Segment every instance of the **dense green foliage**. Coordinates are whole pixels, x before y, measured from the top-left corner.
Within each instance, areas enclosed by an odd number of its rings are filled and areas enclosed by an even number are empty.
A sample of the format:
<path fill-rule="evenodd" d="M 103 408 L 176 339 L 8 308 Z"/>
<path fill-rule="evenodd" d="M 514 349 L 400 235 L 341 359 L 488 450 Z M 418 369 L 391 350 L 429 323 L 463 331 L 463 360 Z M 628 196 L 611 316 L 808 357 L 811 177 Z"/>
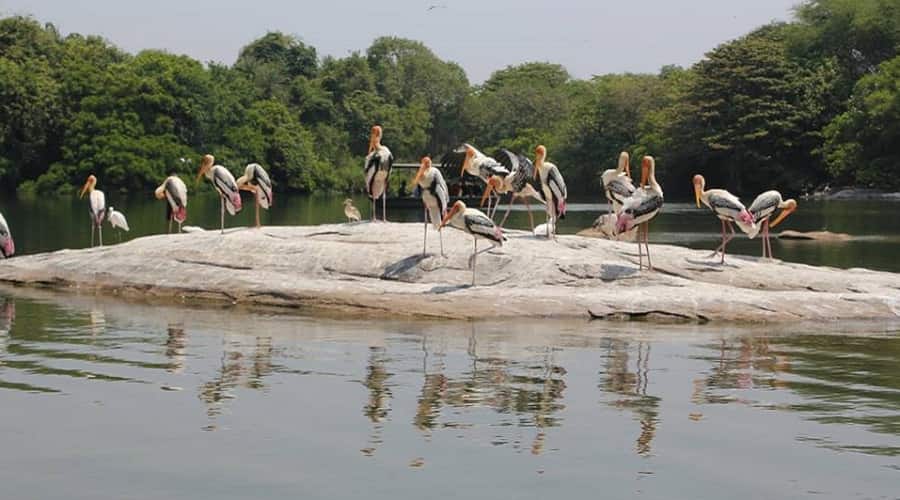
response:
<path fill-rule="evenodd" d="M 364 52 L 341 58 L 319 57 L 316 49 L 286 34 L 271 32 L 243 47 L 234 65 L 202 64 L 188 57 L 152 50 L 128 55 L 97 36 L 60 35 L 54 26 L 17 16 L 0 19 L 0 187 L 44 193 L 71 189 L 93 172 L 104 189 L 149 190 L 170 171 L 192 176 L 200 155 L 209 151 L 235 173 L 252 160 L 266 165 L 280 190 L 308 191 L 360 189 L 362 183 L 361 166 L 371 124 L 384 126 L 385 140 L 400 161 L 414 161 L 424 154 L 438 155 L 466 140 L 489 152 L 502 145 L 529 153 L 543 142 L 576 191 L 597 188 L 599 172 L 614 165 L 618 151 L 655 154 L 660 177 L 668 191 L 688 191 L 690 173 L 704 172 L 713 184 L 748 193 L 775 187 L 796 193 L 828 182 L 900 189 L 900 5 L 894 0 L 808 0 L 797 8 L 795 22 L 769 25 L 715 48 L 692 68 L 663 67 L 658 74 L 599 75 L 589 80 L 574 80 L 561 65 L 534 62 L 500 69 L 481 85 L 471 86 L 459 64 L 441 60 L 420 42 L 390 37 L 379 38 Z"/>

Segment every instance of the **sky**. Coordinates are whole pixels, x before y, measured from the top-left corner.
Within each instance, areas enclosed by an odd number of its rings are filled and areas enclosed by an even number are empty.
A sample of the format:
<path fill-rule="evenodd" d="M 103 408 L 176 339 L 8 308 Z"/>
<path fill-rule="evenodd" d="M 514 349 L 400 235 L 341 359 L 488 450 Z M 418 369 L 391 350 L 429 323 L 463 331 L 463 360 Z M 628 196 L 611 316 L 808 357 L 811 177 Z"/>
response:
<path fill-rule="evenodd" d="M 738 37 L 772 20 L 790 21 L 793 7 L 801 0 L 544 0 L 383 0 L 375 1 L 343 0 L 152 0 L 0 0 L 0 15 L 29 14 L 41 22 L 52 22 L 63 33 L 99 34 L 122 49 L 133 52 L 148 48 L 163 49 L 203 61 L 234 62 L 241 47 L 269 31 L 280 31 L 298 36 L 322 55 L 342 57 L 354 51 L 364 51 L 378 36 L 393 35 L 422 41 L 440 57 L 461 64 L 474 84 L 483 81 L 499 68 L 530 61 L 545 61 L 563 64 L 575 78 L 587 78 L 597 74 L 628 72 L 655 72 L 668 63 L 689 67 L 718 44 Z"/>

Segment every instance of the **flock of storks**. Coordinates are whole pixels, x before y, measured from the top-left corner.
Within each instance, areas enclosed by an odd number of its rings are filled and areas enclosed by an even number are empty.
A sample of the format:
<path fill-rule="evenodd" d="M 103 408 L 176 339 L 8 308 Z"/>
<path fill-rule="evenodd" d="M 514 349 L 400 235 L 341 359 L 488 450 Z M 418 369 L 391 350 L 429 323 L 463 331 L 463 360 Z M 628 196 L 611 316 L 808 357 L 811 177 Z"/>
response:
<path fill-rule="evenodd" d="M 528 211 L 532 232 L 544 232 L 548 239 L 555 239 L 557 222 L 566 216 L 567 186 L 557 166 L 547 161 L 546 146 L 537 145 L 533 163 L 527 156 L 502 148 L 491 158 L 468 143 L 442 156 L 441 167 L 480 178 L 486 186 L 480 202 L 487 212 L 467 207 L 461 199 L 450 206 L 448 187 L 442 173 L 427 156 L 422 158 L 412 183 L 424 204 L 424 222 L 423 255 L 426 251 L 429 222 L 439 233 L 442 257 L 444 255 L 441 229 L 448 225 L 472 235 L 474 248 L 469 260 L 474 285 L 476 256 L 503 244 L 506 239 L 502 230 L 515 199 L 522 199 Z M 652 270 L 648 237 L 648 223 L 658 214 L 663 204 L 663 192 L 655 177 L 655 163 L 652 155 L 641 158 L 641 182 L 636 186 L 632 180 L 629 154 L 621 152 L 617 168 L 604 171 L 601 176 L 616 235 L 636 229 L 639 254 L 639 269 L 643 269 L 643 254 L 646 249 L 648 269 Z M 723 189 L 706 189 L 704 176 L 695 175 L 693 181 L 697 208 L 702 202 L 721 220 L 722 240 L 712 255 L 720 254 L 724 264 L 727 243 L 735 236 L 734 223 L 752 239 L 762 230 L 763 257 L 772 257 L 769 228 L 774 227 L 797 208 L 794 199 L 783 200 L 779 191 L 767 191 L 759 195 L 747 209 L 735 195 Z M 221 210 L 220 230 L 224 233 L 225 211 L 233 215 L 242 209 L 240 190 L 249 191 L 254 195 L 256 209 L 255 226 L 260 227 L 259 208 L 269 209 L 273 201 L 272 182 L 264 168 L 256 163 L 247 164 L 243 176 L 236 179 L 226 167 L 215 164 L 214 156 L 207 154 L 201 160 L 197 183 L 205 175 L 220 196 Z M 372 220 L 376 222 L 377 200 L 382 200 L 382 220 L 386 222 L 386 197 L 394 158 L 389 148 L 381 143 L 383 132 L 381 125 L 372 126 L 364 168 L 367 194 L 372 201 Z M 128 231 L 128 224 L 124 214 L 106 205 L 104 193 L 96 188 L 97 178 L 91 174 L 80 191 L 80 198 L 88 193 L 92 228 L 91 245 L 97 230 L 102 246 L 102 221 L 107 220 L 112 227 Z M 155 191 L 156 199 L 165 200 L 170 233 L 175 222 L 180 232 L 187 215 L 187 186 L 177 175 L 170 175 Z M 14 243 L 5 219 L 0 213 L 0 252 L 5 258 L 14 254 Z M 529 203 L 531 197 L 544 206 L 547 216 L 543 231 L 536 231 Z M 350 222 L 361 220 L 359 211 L 348 198 L 344 203 L 344 212 Z M 496 210 L 503 194 L 510 194 L 506 212 L 498 225 L 494 221 Z M 487 249 L 478 250 L 479 238 L 491 243 Z M 783 209 L 774 221 L 768 222 L 777 209 Z"/>

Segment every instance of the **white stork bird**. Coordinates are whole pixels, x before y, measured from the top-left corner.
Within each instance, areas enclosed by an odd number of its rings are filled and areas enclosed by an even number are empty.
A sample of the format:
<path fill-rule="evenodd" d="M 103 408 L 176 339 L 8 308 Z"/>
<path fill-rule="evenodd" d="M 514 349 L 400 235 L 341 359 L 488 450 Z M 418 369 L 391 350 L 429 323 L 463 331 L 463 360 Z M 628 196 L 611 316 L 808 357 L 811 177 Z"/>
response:
<path fill-rule="evenodd" d="M 441 222 L 441 227 L 448 225 L 465 232 L 473 236 L 474 248 L 473 253 L 469 260 L 469 265 L 472 270 L 472 286 L 475 286 L 475 266 L 478 254 L 489 251 L 497 246 L 502 246 L 504 238 L 501 231 L 488 216 L 479 210 L 466 207 L 462 201 L 457 201 Z M 486 239 L 491 243 L 491 247 L 479 252 L 477 248 L 478 238 Z"/>
<path fill-rule="evenodd" d="M 220 165 L 214 165 L 215 158 L 212 155 L 208 154 L 202 158 L 200 167 L 197 177 L 197 183 L 204 174 L 209 179 L 220 196 L 221 208 L 221 233 L 224 234 L 224 215 L 226 210 L 232 216 L 241 210 L 242 204 L 239 189 L 233 176 L 226 168 Z"/>
<path fill-rule="evenodd" d="M 642 173 L 640 187 L 634 190 L 633 194 L 622 201 L 621 210 L 616 227 L 618 233 L 626 232 L 635 226 L 639 226 L 638 232 L 639 262 L 639 269 L 642 269 L 642 241 L 648 257 L 648 269 L 653 270 L 649 248 L 649 221 L 659 213 L 664 201 L 663 192 L 655 177 L 655 161 L 652 156 L 644 156 L 642 160 Z"/>
<path fill-rule="evenodd" d="M 115 210 L 111 205 L 107 209 L 107 213 L 106 218 L 108 222 L 109 222 L 113 229 L 123 230 L 127 232 L 130 231 L 125 215 L 121 212 Z"/>
<path fill-rule="evenodd" d="M 423 257 L 427 248 L 427 241 L 428 223 L 431 222 L 433 226 L 439 233 L 441 255 L 444 256 L 441 227 L 443 217 L 447 211 L 449 203 L 449 194 L 447 185 L 439 169 L 432 166 L 432 159 L 426 155 L 422 159 L 413 183 L 420 189 L 424 208 L 424 224 Z"/>
<path fill-rule="evenodd" d="M 721 222 L 722 228 L 722 244 L 714 251 L 713 256 L 721 251 L 721 263 L 724 263 L 727 243 L 733 238 L 735 233 L 732 223 L 736 223 L 746 234 L 755 235 L 757 230 L 753 217 L 736 196 L 723 189 L 715 189 L 705 190 L 705 179 L 702 175 L 696 174 L 693 179 L 696 205 L 700 207 L 701 201 L 714 212 Z M 726 236 L 726 226 L 730 230 L 730 234 Z"/>
<path fill-rule="evenodd" d="M 386 214 L 386 199 L 390 174 L 394 162 L 394 158 L 389 148 L 381 144 L 382 132 L 382 126 L 374 125 L 371 130 L 370 141 L 364 167 L 366 182 L 366 192 L 372 200 L 372 222 L 376 221 L 376 200 L 381 196 L 383 209 L 382 213 L 383 221 L 387 223 Z"/>
<path fill-rule="evenodd" d="M 259 212 L 260 207 L 268 210 L 273 201 L 272 183 L 268 174 L 262 166 L 256 163 L 250 163 L 245 168 L 244 175 L 235 180 L 239 189 L 248 191 L 254 194 L 255 200 L 255 219 L 257 228 L 261 227 Z"/>
<path fill-rule="evenodd" d="M 361 219 L 361 215 L 359 211 L 353 204 L 352 199 L 348 198 L 343 201 L 344 213 L 348 220 L 348 223 L 353 222 L 359 222 Z"/>
<path fill-rule="evenodd" d="M 546 204 L 548 219 L 552 220 L 552 224 L 548 223 L 547 228 L 547 237 L 551 237 L 551 227 L 554 238 L 558 227 L 558 220 L 565 218 L 566 208 L 567 188 L 564 180 L 556 165 L 545 161 L 547 153 L 545 145 L 538 145 L 535 151 L 536 156 L 534 161 L 535 169 L 535 177 L 539 176 Z"/>
<path fill-rule="evenodd" d="M 103 245 L 102 232 L 102 223 L 106 214 L 106 209 L 105 196 L 102 191 L 95 189 L 97 181 L 95 176 L 91 173 L 88 177 L 80 193 L 79 198 L 83 198 L 85 193 L 89 193 L 89 210 L 91 218 L 91 246 L 94 247 L 94 233 L 96 229 L 99 233 L 99 242 L 101 247 Z"/>
<path fill-rule="evenodd" d="M 187 216 L 187 188 L 184 182 L 176 175 L 171 175 L 165 179 L 163 183 L 155 190 L 154 194 L 157 199 L 163 199 L 167 200 L 167 204 L 166 217 L 168 221 L 168 232 L 171 233 L 173 220 L 177 223 L 179 234 L 181 231 L 181 227 Z"/>
<path fill-rule="evenodd" d="M 506 213 L 498 226 L 502 228 L 506 221 L 516 198 L 522 198 L 527 208 L 532 232 L 534 232 L 534 220 L 528 201 L 528 197 L 533 197 L 541 203 L 545 203 L 543 192 L 539 176 L 535 176 L 535 166 L 526 156 L 501 148 L 496 156 L 499 162 L 509 170 L 509 174 L 504 177 L 493 175 L 488 179 L 487 186 L 481 200 L 482 207 L 493 190 L 499 194 L 511 193 Z"/>
<path fill-rule="evenodd" d="M 462 146 L 444 155 L 442 159 L 442 167 L 447 168 L 459 168 L 461 178 L 466 173 L 479 178 L 487 184 L 492 177 L 504 178 L 509 175 L 510 171 L 500 162 L 486 155 L 468 143 L 464 143 Z M 488 209 L 489 214 L 493 215 L 491 204 L 489 202 Z M 495 202 L 499 202 L 499 196 L 497 196 Z"/>
<path fill-rule="evenodd" d="M 617 214 L 621 212 L 623 201 L 634 193 L 635 189 L 630 172 L 630 161 L 629 154 L 624 151 L 619 154 L 618 165 L 616 169 L 608 169 L 603 172 L 601 176 L 606 197 L 610 206 L 610 213 Z"/>
<path fill-rule="evenodd" d="M 783 200 L 781 193 L 775 190 L 770 190 L 759 195 L 751 204 L 748 210 L 753 217 L 754 223 L 762 226 L 762 240 L 763 258 L 773 258 L 771 247 L 769 232 L 769 227 L 774 227 L 797 209 L 797 202 L 793 199 Z M 775 220 L 770 225 L 769 220 L 777 209 L 782 209 L 782 211 Z"/>
<path fill-rule="evenodd" d="M 15 252 L 15 247 L 13 239 L 7 223 L 2 214 L 0 214 L 0 252 L 4 258 L 10 258 Z"/>

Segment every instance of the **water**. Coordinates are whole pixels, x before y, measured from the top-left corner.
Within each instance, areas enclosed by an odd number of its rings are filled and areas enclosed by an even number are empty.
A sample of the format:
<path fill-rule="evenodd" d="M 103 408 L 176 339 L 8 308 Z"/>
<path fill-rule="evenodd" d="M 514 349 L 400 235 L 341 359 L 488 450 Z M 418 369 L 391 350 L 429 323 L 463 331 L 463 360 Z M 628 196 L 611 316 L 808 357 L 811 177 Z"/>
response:
<path fill-rule="evenodd" d="M 772 240 L 775 257 L 788 261 L 847 268 L 859 267 L 900 272 L 900 261 L 896 257 L 900 242 L 900 203 L 867 201 L 801 201 L 799 210 L 790 216 L 780 228 L 808 231 L 824 230 L 847 233 L 856 238 L 846 242 Z M 87 201 L 71 197 L 16 200 L 10 199 L 0 201 L 0 211 L 6 216 L 16 240 L 16 250 L 21 254 L 88 246 L 90 242 L 90 224 L 87 212 Z M 651 241 L 711 250 L 717 246 L 720 236 L 720 222 L 706 209 L 697 209 L 693 204 L 668 202 L 651 226 Z M 270 212 L 263 211 L 263 224 L 314 224 L 345 221 L 342 204 L 345 196 L 276 196 L 276 203 Z M 109 192 L 108 202 L 127 215 L 132 231 L 124 235 L 116 235 L 108 225 L 104 226 L 105 243 L 116 243 L 120 237 L 129 238 L 166 232 L 165 205 L 151 196 L 126 198 Z M 204 192 L 190 198 L 188 224 L 211 228 L 219 227 L 219 201 L 212 192 Z M 570 214 L 560 225 L 560 233 L 574 233 L 589 226 L 607 205 L 595 203 L 570 203 Z M 761 254 L 760 239 L 751 241 L 741 234 L 729 246 L 729 252 L 756 256 Z M 390 218 L 397 221 L 420 221 L 423 213 L 417 208 L 388 209 Z M 226 226 L 250 225 L 253 219 L 253 207 L 249 202 L 237 217 L 226 216 Z M 527 229 L 529 225 L 525 208 L 517 204 L 506 227 Z M 364 197 L 358 196 L 353 199 L 366 218 L 370 214 L 369 201 Z M 541 207 L 537 207 L 536 224 L 545 220 Z"/>
<path fill-rule="evenodd" d="M 752 329 L 736 327 L 542 320 L 536 323 L 373 321 L 287 315 L 280 311 L 180 307 L 126 302 L 99 297 L 0 287 L 0 497 L 89 499 L 236 498 L 583 498 L 601 496 L 612 498 L 896 498 L 900 489 L 900 324 L 838 325 L 828 334 L 818 325 Z"/>

